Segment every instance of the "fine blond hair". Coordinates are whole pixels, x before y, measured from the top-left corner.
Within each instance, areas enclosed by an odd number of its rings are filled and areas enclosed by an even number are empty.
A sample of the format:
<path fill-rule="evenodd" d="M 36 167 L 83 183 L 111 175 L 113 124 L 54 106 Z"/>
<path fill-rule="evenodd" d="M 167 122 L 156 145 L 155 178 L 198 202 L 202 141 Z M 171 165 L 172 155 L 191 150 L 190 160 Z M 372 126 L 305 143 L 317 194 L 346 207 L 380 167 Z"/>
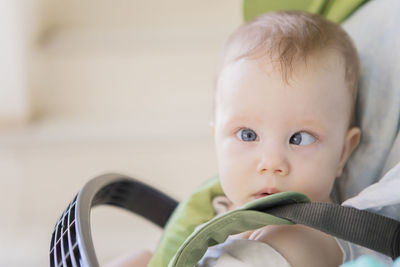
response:
<path fill-rule="evenodd" d="M 244 24 L 231 34 L 224 46 L 219 63 L 217 67 L 217 78 L 224 67 L 228 64 L 243 58 L 254 59 L 269 56 L 272 63 L 275 63 L 282 75 L 283 82 L 288 83 L 298 62 L 305 61 L 320 51 L 331 50 L 335 51 L 341 56 L 345 71 L 345 81 L 350 91 L 352 98 L 352 111 L 356 100 L 359 72 L 359 61 L 357 52 L 350 37 L 339 25 L 329 21 L 321 16 L 300 11 L 282 11 L 278 12 L 271 12 L 260 16 L 255 19 Z"/>

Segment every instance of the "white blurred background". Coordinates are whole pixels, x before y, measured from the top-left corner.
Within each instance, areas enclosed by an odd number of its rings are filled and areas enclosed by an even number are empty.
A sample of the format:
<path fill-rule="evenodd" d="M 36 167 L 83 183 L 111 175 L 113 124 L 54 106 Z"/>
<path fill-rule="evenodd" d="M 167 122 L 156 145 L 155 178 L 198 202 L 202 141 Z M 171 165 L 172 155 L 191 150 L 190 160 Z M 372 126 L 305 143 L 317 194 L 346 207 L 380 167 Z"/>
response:
<path fill-rule="evenodd" d="M 42 0 L 0 0 L 0 207 L 1 211 L 0 244 L 0 266 L 47 266 L 50 239 L 55 223 L 71 199 L 89 179 L 106 172 L 117 172 L 127 174 L 152 185 L 182 201 L 196 186 L 217 173 L 213 144 L 208 124 L 212 111 L 214 69 L 219 51 L 228 34 L 242 22 L 242 4 L 240 0 L 166 0 L 74 0 L 64 1 Z M 117 209 L 102 207 L 94 210 L 92 217 L 93 237 L 100 261 L 105 262 L 121 254 L 141 248 L 154 249 L 161 234 L 161 230 L 140 218 Z"/>

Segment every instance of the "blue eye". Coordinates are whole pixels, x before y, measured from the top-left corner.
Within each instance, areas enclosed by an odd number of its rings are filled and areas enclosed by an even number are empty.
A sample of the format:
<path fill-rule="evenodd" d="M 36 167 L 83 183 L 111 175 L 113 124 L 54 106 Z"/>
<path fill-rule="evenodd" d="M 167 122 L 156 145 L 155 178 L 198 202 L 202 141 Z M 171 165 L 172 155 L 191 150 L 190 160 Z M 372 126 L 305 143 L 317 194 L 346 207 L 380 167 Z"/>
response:
<path fill-rule="evenodd" d="M 309 145 L 315 142 L 315 137 L 305 132 L 298 132 L 294 134 L 293 134 L 290 139 L 289 142 L 291 144 L 302 146 Z"/>
<path fill-rule="evenodd" d="M 257 139 L 257 135 L 253 130 L 249 129 L 241 129 L 241 130 L 237 132 L 237 136 L 240 140 L 248 142 L 255 141 Z"/>

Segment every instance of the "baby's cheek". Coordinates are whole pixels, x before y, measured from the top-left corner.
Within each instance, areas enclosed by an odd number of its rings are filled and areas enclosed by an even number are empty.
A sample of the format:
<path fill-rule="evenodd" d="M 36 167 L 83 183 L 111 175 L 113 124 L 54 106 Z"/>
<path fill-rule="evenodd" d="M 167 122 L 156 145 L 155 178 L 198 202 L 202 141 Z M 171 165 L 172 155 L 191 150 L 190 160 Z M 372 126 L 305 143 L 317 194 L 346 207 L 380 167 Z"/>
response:
<path fill-rule="evenodd" d="M 325 155 L 325 159 L 322 155 L 319 161 L 315 161 L 315 171 L 309 175 L 310 179 L 308 183 L 310 192 L 310 197 L 312 201 L 324 202 L 329 201 L 331 192 L 333 188 L 334 182 L 336 178 L 336 174 L 338 163 L 338 159 L 334 153 L 329 155 Z"/>
<path fill-rule="evenodd" d="M 225 195 L 226 195 L 227 198 L 235 204 L 236 204 L 238 200 L 236 199 L 237 193 L 236 191 L 235 193 L 235 188 L 230 181 L 227 180 L 229 179 L 221 179 L 221 185 Z"/>
<path fill-rule="evenodd" d="M 252 153 L 244 145 L 234 141 L 233 139 L 225 142 L 220 148 L 218 152 L 218 166 L 221 183 L 223 190 L 226 195 L 235 205 L 240 206 L 246 203 L 246 197 L 249 193 L 249 183 L 254 171 L 252 162 Z"/>
<path fill-rule="evenodd" d="M 328 202 L 330 198 L 330 194 L 333 186 L 333 179 L 329 177 L 325 177 L 318 181 L 317 181 L 312 185 L 310 184 L 309 188 L 306 190 L 309 191 L 305 194 L 314 202 Z"/>
<path fill-rule="evenodd" d="M 237 171 L 230 169 L 223 173 L 220 178 L 221 180 L 221 185 L 224 192 L 227 197 L 233 202 L 235 206 L 240 206 L 244 203 L 243 197 L 246 193 L 246 189 L 245 182 L 242 178 L 243 176 Z"/>

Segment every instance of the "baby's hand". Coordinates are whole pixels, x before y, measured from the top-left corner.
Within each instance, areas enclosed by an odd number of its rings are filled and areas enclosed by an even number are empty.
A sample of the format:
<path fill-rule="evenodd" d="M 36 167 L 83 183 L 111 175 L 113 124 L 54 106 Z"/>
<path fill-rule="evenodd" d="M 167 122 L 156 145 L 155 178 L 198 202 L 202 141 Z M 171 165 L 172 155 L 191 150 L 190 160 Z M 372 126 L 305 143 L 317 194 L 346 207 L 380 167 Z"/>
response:
<path fill-rule="evenodd" d="M 316 230 L 302 225 L 269 225 L 256 230 L 250 235 L 248 239 L 263 242 L 268 244 L 278 252 L 293 266 L 339 266 L 342 258 L 341 251 L 334 238 Z"/>

